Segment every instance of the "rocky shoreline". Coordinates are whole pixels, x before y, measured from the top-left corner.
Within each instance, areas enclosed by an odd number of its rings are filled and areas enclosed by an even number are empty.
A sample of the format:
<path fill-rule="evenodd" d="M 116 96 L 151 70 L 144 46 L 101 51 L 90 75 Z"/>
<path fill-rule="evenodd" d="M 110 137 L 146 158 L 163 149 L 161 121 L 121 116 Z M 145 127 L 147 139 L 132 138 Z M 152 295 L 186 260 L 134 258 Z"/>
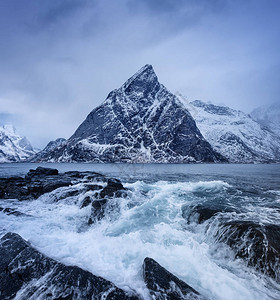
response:
<path fill-rule="evenodd" d="M 34 248 L 31 244 L 16 233 L 8 232 L 0 239 L 0 299 L 7 299 L 117 299 L 143 299 L 132 290 L 126 291 L 119 288 L 109 281 L 101 277 L 92 274 L 76 266 L 67 266 L 43 254 Z M 88 221 L 89 225 L 104 217 L 108 203 L 115 197 L 126 197 L 129 191 L 125 189 L 120 181 L 94 172 L 68 172 L 60 174 L 56 169 L 38 167 L 36 170 L 30 170 L 25 177 L 0 178 L 0 197 L 4 199 L 17 199 L 21 201 L 35 200 L 46 193 L 58 193 L 56 201 L 78 194 L 84 194 L 84 198 L 80 205 L 81 208 L 91 205 L 91 214 Z M 169 272 L 152 259 L 147 257 L 143 263 L 143 279 L 150 293 L 152 299 L 206 299 L 190 286 Z M 22 213 L 11 208 L 0 208 L 3 213 L 18 216 Z M 64 194 L 59 192 L 61 187 L 70 187 Z"/>

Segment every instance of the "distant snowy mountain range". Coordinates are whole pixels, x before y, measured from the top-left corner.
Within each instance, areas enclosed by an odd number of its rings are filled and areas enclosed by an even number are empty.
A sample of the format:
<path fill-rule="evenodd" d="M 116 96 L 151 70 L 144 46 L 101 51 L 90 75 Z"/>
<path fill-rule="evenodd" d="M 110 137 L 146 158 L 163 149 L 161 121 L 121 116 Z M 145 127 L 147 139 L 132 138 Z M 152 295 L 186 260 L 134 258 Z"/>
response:
<path fill-rule="evenodd" d="M 273 162 L 280 161 L 280 137 L 266 128 L 262 126 L 248 115 L 242 112 L 227 107 L 208 104 L 198 100 L 189 103 L 194 107 L 190 110 L 200 131 L 205 138 L 212 146 L 215 150 L 227 158 L 229 162 L 238 163 Z"/>
<path fill-rule="evenodd" d="M 269 106 L 263 106 L 256 109 L 251 112 L 250 115 L 252 118 L 264 127 L 274 133 L 280 136 L 280 102 L 273 104 Z"/>
<path fill-rule="evenodd" d="M 112 91 L 101 105 L 93 110 L 72 136 L 67 140 L 61 138 L 51 142 L 41 151 L 36 153 L 26 138 L 19 137 L 11 127 L 3 127 L 0 132 L 0 162 L 27 160 L 34 162 L 130 162 L 159 163 L 167 162 L 174 163 L 203 162 L 258 163 L 280 162 L 280 104 L 275 104 L 270 107 L 264 107 L 256 109 L 249 115 L 227 107 L 210 104 L 197 100 L 189 103 L 180 95 L 175 96 L 160 83 L 151 65 L 146 65 L 130 78 L 118 89 Z"/>
<path fill-rule="evenodd" d="M 15 128 L 11 125 L 0 126 L 0 163 L 7 162 L 16 162 L 24 160 L 32 156 L 36 153 L 31 144 L 26 137 L 22 137 L 17 133 Z"/>

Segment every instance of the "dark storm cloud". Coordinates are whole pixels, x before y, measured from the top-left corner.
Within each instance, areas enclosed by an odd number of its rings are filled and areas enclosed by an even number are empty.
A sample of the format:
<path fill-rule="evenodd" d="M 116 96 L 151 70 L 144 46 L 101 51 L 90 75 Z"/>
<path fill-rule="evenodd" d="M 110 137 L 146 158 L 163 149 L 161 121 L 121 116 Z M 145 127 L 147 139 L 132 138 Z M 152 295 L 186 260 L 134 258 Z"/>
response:
<path fill-rule="evenodd" d="M 188 100 L 200 99 L 228 105 L 248 112 L 257 106 L 277 101 L 279 97 L 280 34 L 279 17 L 280 2 L 276 0 L 233 0 L 119 0 L 1 0 L 0 5 L 0 110 L 0 123 L 10 121 L 21 127 L 19 131 L 30 137 L 31 142 L 42 148 L 49 140 L 62 136 L 69 137 L 91 109 L 100 104 L 111 90 L 120 86 L 125 80 L 146 63 L 152 63 L 161 81 L 173 92 L 179 91 L 186 95 Z"/>

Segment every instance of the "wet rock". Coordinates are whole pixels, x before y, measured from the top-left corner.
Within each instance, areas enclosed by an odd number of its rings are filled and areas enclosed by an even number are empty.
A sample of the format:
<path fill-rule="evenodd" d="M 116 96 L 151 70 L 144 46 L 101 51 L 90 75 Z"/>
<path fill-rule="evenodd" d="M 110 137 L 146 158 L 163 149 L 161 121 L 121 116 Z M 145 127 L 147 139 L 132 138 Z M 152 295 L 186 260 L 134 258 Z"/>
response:
<path fill-rule="evenodd" d="M 100 198 L 110 197 L 109 198 L 116 196 L 117 197 L 118 197 L 122 196 L 124 191 L 126 190 L 123 186 L 121 182 L 117 179 L 108 179 L 107 184 L 107 186 L 103 188 L 103 189 L 100 193 Z"/>
<path fill-rule="evenodd" d="M 0 299 L 13 299 L 16 295 L 20 300 L 35 299 L 107 299 L 116 300 L 128 299 L 135 300 L 140 298 L 134 294 L 129 294 L 117 287 L 111 282 L 101 277 L 96 276 L 75 266 L 66 266 L 40 253 L 18 235 L 14 233 L 7 233 L 0 241 Z"/>
<path fill-rule="evenodd" d="M 36 170 L 30 170 L 24 178 L 20 177 L 0 178 L 0 198 L 7 199 L 14 199 L 23 200 L 36 199 L 42 195 L 46 193 L 52 192 L 58 188 L 70 186 L 76 183 L 80 182 L 85 184 L 85 190 L 100 190 L 103 188 L 101 185 L 91 184 L 90 180 L 94 179 L 100 181 L 103 175 L 98 174 L 100 173 L 88 172 L 68 172 L 59 174 L 57 169 L 54 169 L 38 167 Z M 110 185 L 108 189 L 104 191 L 104 194 L 110 193 L 110 191 L 117 191 L 117 187 Z M 73 191 L 73 195 L 77 195 L 80 191 Z M 106 180 L 104 176 L 104 181 Z"/>
<path fill-rule="evenodd" d="M 108 199 L 104 199 L 102 200 L 96 200 L 92 202 L 92 208 L 91 215 L 88 222 L 89 225 L 93 224 L 95 221 L 99 221 L 100 220 L 105 216 L 105 212 L 107 205 Z"/>
<path fill-rule="evenodd" d="M 94 184 L 86 184 L 85 187 L 87 191 L 95 191 L 100 190 L 104 187 L 103 186 Z"/>
<path fill-rule="evenodd" d="M 0 211 L 8 215 L 22 216 L 26 216 L 26 214 L 20 212 L 14 209 L 10 208 L 6 208 L 0 207 Z"/>
<path fill-rule="evenodd" d="M 47 168 L 42 167 L 38 167 L 34 170 L 35 169 L 30 169 L 26 176 L 28 177 L 41 176 L 58 175 L 58 173 L 59 173 L 57 169 Z"/>
<path fill-rule="evenodd" d="M 217 241 L 226 243 L 228 245 L 234 250 L 236 258 L 241 258 L 245 260 L 248 266 L 252 266 L 257 270 L 273 278 L 280 283 L 280 225 L 264 224 L 257 224 L 250 221 L 231 221 L 226 223 L 225 223 L 217 233 Z"/>
<path fill-rule="evenodd" d="M 170 300 L 193 299 L 206 299 L 201 295 L 194 289 L 183 281 L 178 278 L 164 268 L 151 258 L 146 257 L 144 261 L 143 266 L 143 275 L 145 283 L 150 292 L 152 299 L 159 300 Z"/>
<path fill-rule="evenodd" d="M 218 213 L 219 213 L 219 210 L 210 208 L 202 205 L 197 205 L 193 207 L 186 206 L 182 207 L 182 214 L 183 218 L 187 220 L 188 223 L 195 222 L 199 224 L 200 224 L 211 218 Z"/>
<path fill-rule="evenodd" d="M 199 205 L 192 206 L 186 205 L 182 207 L 182 214 L 183 218 L 187 220 L 188 224 L 192 223 L 193 222 L 200 224 L 210 219 L 219 213 L 231 212 L 235 211 L 234 210 L 230 208 L 217 205 L 214 207 L 208 204 L 197 204 Z"/>
<path fill-rule="evenodd" d="M 107 185 L 102 189 L 100 193 L 95 195 L 97 199 L 96 200 L 92 202 L 92 208 L 91 215 L 88 221 L 89 225 L 104 218 L 107 207 L 112 204 L 112 198 L 115 197 L 125 197 L 126 195 L 126 190 L 118 179 L 114 179 L 110 178 L 108 179 L 107 180 Z"/>
<path fill-rule="evenodd" d="M 0 178 L 0 198 L 5 199 L 17 199 L 24 198 L 28 197 L 28 193 L 29 194 L 25 179 L 20 177 L 11 177 L 9 178 Z"/>
<path fill-rule="evenodd" d="M 81 209 L 90 205 L 92 201 L 90 197 L 88 196 L 86 196 L 83 200 L 80 207 Z"/>

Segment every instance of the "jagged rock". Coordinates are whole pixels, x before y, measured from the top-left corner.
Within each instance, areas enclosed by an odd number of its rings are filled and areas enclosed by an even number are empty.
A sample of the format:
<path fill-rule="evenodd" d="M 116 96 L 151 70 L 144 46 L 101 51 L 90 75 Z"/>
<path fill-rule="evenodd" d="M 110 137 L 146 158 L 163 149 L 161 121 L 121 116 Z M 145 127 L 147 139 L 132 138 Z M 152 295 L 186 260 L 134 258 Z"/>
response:
<path fill-rule="evenodd" d="M 216 215 L 221 212 L 231 212 L 235 211 L 233 209 L 215 204 L 215 207 L 213 207 L 208 204 L 198 204 L 194 206 L 192 206 L 186 205 L 182 207 L 182 214 L 183 218 L 187 220 L 188 223 L 195 222 L 199 224 L 200 224 L 208 220 Z"/>
<path fill-rule="evenodd" d="M 86 184 L 85 187 L 87 191 L 97 191 L 102 189 L 103 187 L 104 186 L 93 184 Z"/>
<path fill-rule="evenodd" d="M 171 300 L 194 299 L 207 300 L 194 289 L 183 281 L 178 278 L 164 268 L 151 258 L 146 257 L 144 261 L 143 266 L 143 275 L 145 283 L 150 292 L 152 299 L 159 300 Z"/>
<path fill-rule="evenodd" d="M 105 215 L 105 211 L 107 206 L 108 199 L 105 199 L 101 200 L 96 200 L 92 202 L 92 208 L 91 215 L 88 221 L 89 226 L 90 225 L 97 221 L 101 220 Z"/>
<path fill-rule="evenodd" d="M 66 266 L 40 253 L 18 235 L 14 233 L 7 233 L 0 241 L 0 298 L 4 300 L 11 299 L 17 295 L 20 300 L 41 299 L 102 299 L 121 300 L 128 299 L 135 300 L 140 298 L 136 295 L 130 294 L 122 290 L 109 281 L 94 275 L 75 266 Z"/>
<path fill-rule="evenodd" d="M 224 157 L 217 153 L 204 138 L 197 127 L 194 120 L 182 102 L 165 88 L 159 81 L 151 65 L 146 65 L 127 81 L 118 89 L 111 91 L 103 104 L 93 110 L 70 138 L 63 144 L 41 156 L 37 161 L 64 162 L 170 162 L 176 163 L 201 162 L 216 162 L 225 161 Z"/>
<path fill-rule="evenodd" d="M 200 224 L 204 222 L 212 217 L 218 213 L 219 213 L 219 210 L 206 207 L 202 205 L 197 205 L 195 206 L 190 208 L 189 206 L 182 207 L 182 217 L 186 219 L 188 223 L 190 223 L 194 221 L 199 224 Z"/>
<path fill-rule="evenodd" d="M 99 194 L 96 194 L 97 199 L 92 202 L 92 206 L 91 215 L 88 221 L 89 225 L 95 223 L 93 222 L 98 221 L 102 219 L 105 215 L 106 210 L 107 206 L 111 203 L 111 198 L 116 197 L 125 197 L 126 195 L 126 190 L 118 179 L 114 179 L 110 178 L 108 179 L 107 180 L 107 185 L 103 188 Z"/>
<path fill-rule="evenodd" d="M 103 189 L 100 193 L 100 198 L 110 198 L 114 196 L 120 196 L 122 195 L 122 191 L 126 190 L 125 189 L 120 181 L 116 179 L 108 179 L 107 184 L 107 186 L 103 188 Z"/>
<path fill-rule="evenodd" d="M 9 215 L 22 216 L 26 216 L 26 214 L 20 212 L 14 209 L 10 208 L 6 208 L 0 207 L 0 211 L 1 211 L 6 214 Z"/>
<path fill-rule="evenodd" d="M 241 258 L 245 260 L 249 266 L 251 266 L 280 282 L 280 225 L 264 224 L 257 224 L 250 221 L 230 221 L 222 225 L 216 236 L 216 240 L 228 244 L 234 251 L 236 255 L 236 258 Z"/>
<path fill-rule="evenodd" d="M 59 175 L 58 170 L 54 169 L 38 167 L 36 170 L 30 170 L 24 178 L 20 177 L 0 178 L 0 198 L 7 199 L 15 199 L 22 200 L 35 199 L 46 193 L 51 192 L 58 188 L 63 187 L 71 186 L 76 182 L 80 182 L 89 181 L 92 179 L 101 180 L 105 181 L 105 177 L 99 173 L 89 172 L 68 172 L 60 174 Z M 78 191 L 73 190 L 68 192 L 70 194 L 66 197 L 77 195 Z M 89 190 L 94 187 L 89 185 L 88 188 Z M 96 189 L 98 187 L 102 188 L 102 186 L 96 185 Z"/>
<path fill-rule="evenodd" d="M 83 200 L 80 207 L 81 209 L 90 205 L 92 202 L 91 198 L 88 196 L 86 196 Z"/>
<path fill-rule="evenodd" d="M 57 175 L 59 174 L 57 173 L 59 173 L 57 169 L 48 168 L 42 167 L 38 167 L 34 170 L 35 169 L 30 169 L 26 176 L 29 177 L 40 176 Z"/>

